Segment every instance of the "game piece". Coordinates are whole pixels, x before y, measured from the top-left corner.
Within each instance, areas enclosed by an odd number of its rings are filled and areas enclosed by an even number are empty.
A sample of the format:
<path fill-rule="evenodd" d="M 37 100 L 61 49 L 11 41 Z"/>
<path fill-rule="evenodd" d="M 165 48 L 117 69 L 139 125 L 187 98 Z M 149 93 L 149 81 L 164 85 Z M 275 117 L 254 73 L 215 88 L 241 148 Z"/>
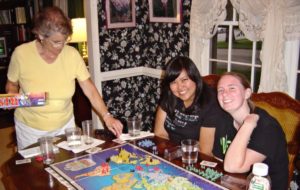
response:
<path fill-rule="evenodd" d="M 168 149 L 165 149 L 164 152 L 164 158 L 168 160 L 169 158 L 169 153 Z"/>
<path fill-rule="evenodd" d="M 40 155 L 39 155 L 35 157 L 35 160 L 38 162 L 42 162 L 43 161 L 43 157 Z"/>
<path fill-rule="evenodd" d="M 39 93 L 35 93 L 17 94 L 0 94 L 0 108 L 12 108 L 23 107 L 38 106 L 42 106 L 46 104 L 46 94 L 45 92 L 41 92 Z"/>
<path fill-rule="evenodd" d="M 153 146 L 152 149 L 152 154 L 158 155 L 158 153 L 157 146 Z"/>

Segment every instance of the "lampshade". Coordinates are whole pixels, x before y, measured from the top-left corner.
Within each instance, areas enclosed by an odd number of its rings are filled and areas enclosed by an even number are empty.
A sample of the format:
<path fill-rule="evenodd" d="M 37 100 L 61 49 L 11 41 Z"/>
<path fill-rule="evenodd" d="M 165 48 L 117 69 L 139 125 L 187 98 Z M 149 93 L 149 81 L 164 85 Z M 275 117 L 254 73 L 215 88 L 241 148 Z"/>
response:
<path fill-rule="evenodd" d="M 72 29 L 73 27 L 73 33 L 70 42 L 75 43 L 82 42 L 86 42 L 87 40 L 87 34 L 86 23 L 86 19 L 84 18 L 73 18 L 75 19 L 71 19 Z"/>

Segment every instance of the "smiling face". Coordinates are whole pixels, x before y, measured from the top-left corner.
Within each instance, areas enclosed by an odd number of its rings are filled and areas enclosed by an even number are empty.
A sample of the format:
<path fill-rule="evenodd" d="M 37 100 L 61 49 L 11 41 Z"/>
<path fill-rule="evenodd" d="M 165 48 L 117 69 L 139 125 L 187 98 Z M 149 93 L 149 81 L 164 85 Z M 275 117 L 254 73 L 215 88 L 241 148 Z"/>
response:
<path fill-rule="evenodd" d="M 175 80 L 170 83 L 170 88 L 173 94 L 184 102 L 185 107 L 189 107 L 193 102 L 195 97 L 196 87 L 196 83 L 190 79 L 186 71 L 184 69 L 180 74 Z"/>
<path fill-rule="evenodd" d="M 218 100 L 220 105 L 223 109 L 231 114 L 235 112 L 244 110 L 248 108 L 248 104 L 247 102 L 250 97 L 251 93 L 251 92 L 250 88 L 246 88 L 242 85 L 240 80 L 236 77 L 231 75 L 226 75 L 222 76 L 218 83 L 218 88 L 217 86 L 218 94 Z"/>

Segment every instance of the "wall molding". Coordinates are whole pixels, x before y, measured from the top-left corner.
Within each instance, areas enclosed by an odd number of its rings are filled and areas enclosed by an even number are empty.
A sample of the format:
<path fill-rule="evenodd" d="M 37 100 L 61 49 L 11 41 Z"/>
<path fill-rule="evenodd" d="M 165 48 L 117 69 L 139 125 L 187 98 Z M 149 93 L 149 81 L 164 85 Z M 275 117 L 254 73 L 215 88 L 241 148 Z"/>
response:
<path fill-rule="evenodd" d="M 159 79 L 161 79 L 163 76 L 164 71 L 160 69 L 156 69 L 140 66 L 142 67 L 138 67 L 125 69 L 111 71 L 103 72 L 100 73 L 101 80 L 102 82 L 105 81 L 113 80 L 122 78 L 126 78 L 138 76 L 144 75 L 142 76 L 147 76 Z"/>

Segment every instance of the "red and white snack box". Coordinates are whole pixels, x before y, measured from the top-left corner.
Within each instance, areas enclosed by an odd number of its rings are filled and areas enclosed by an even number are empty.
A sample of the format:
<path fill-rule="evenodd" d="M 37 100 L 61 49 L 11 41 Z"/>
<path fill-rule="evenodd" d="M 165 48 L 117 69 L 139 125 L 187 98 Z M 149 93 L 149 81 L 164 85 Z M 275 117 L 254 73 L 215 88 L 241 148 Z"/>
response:
<path fill-rule="evenodd" d="M 0 108 L 10 108 L 25 107 L 38 106 L 42 106 L 46 104 L 46 92 L 37 92 L 39 93 L 35 93 L 17 94 L 0 94 Z"/>

